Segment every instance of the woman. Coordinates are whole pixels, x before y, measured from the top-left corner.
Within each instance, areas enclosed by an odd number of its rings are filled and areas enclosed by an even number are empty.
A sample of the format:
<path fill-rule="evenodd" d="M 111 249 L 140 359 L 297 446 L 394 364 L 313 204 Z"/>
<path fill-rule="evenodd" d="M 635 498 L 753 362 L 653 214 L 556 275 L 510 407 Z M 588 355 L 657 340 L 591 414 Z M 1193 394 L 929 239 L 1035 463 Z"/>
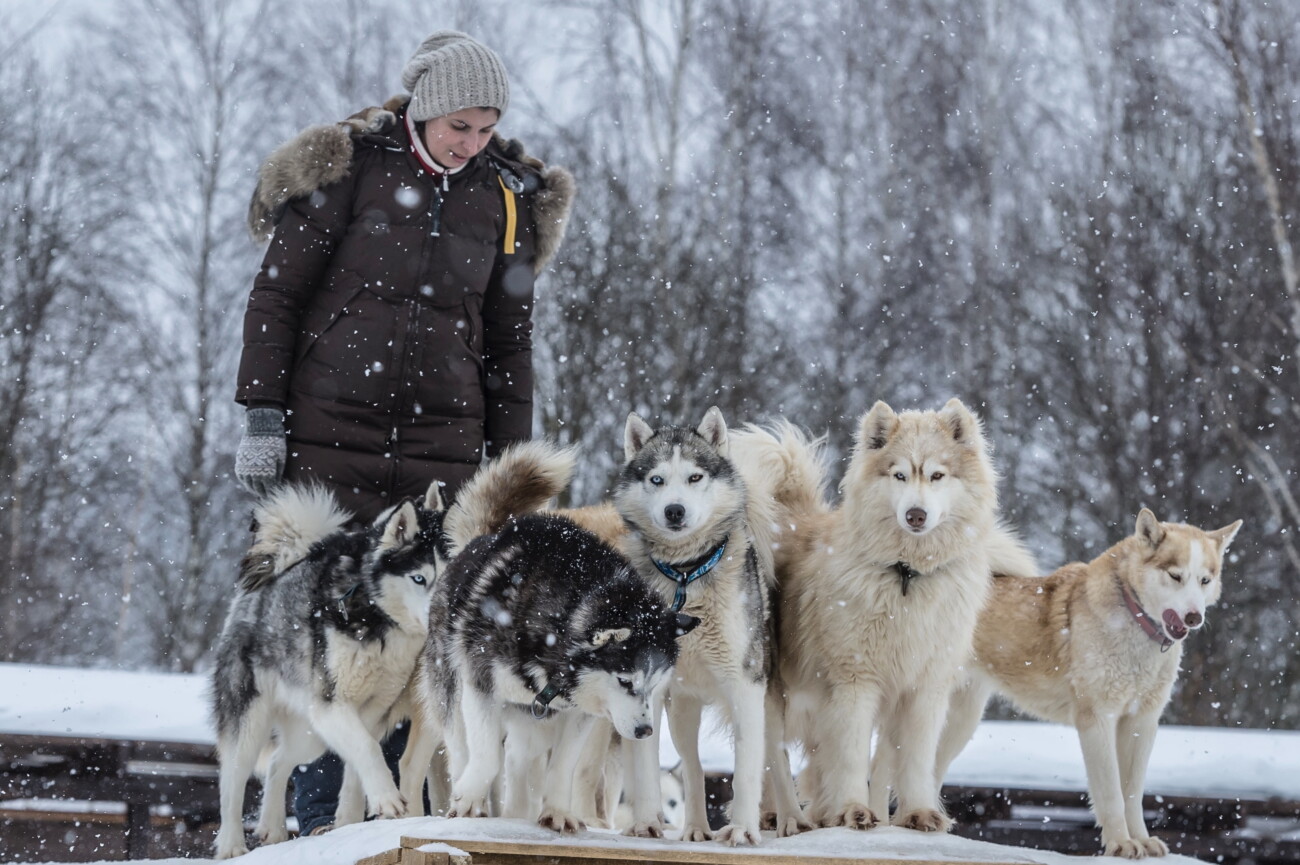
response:
<path fill-rule="evenodd" d="M 285 480 L 322 482 L 363 521 L 407 495 L 421 495 L 435 478 L 453 493 L 481 462 L 514 441 L 530 438 L 532 418 L 531 321 L 534 277 L 558 247 L 572 195 L 572 177 L 561 169 L 548 169 L 494 132 L 510 101 L 506 73 L 496 53 L 462 33 L 442 30 L 426 39 L 402 72 L 409 93 L 336 125 L 312 128 L 276 151 L 262 168 L 249 217 L 255 236 L 274 231 L 247 308 L 236 399 L 249 409 L 236 460 L 237 479 L 257 496 Z"/>
<path fill-rule="evenodd" d="M 282 480 L 320 482 L 365 523 L 405 496 L 422 496 L 434 479 L 447 485 L 448 499 L 486 457 L 532 434 L 531 322 L 534 278 L 558 248 L 573 193 L 572 176 L 524 155 L 522 146 L 494 134 L 509 101 L 508 77 L 496 53 L 462 33 L 442 30 L 427 38 L 404 68 L 402 82 L 410 93 L 337 124 L 309 129 L 274 152 L 261 169 L 248 220 L 255 237 L 271 239 L 248 302 L 236 400 L 246 406 L 246 428 L 236 455 L 236 477 L 252 493 L 261 496 Z M 342 775 L 338 759 L 329 753 L 295 776 L 295 809 L 303 835 L 330 828 Z M 393 763 L 405 737 L 392 737 L 385 750 Z"/>

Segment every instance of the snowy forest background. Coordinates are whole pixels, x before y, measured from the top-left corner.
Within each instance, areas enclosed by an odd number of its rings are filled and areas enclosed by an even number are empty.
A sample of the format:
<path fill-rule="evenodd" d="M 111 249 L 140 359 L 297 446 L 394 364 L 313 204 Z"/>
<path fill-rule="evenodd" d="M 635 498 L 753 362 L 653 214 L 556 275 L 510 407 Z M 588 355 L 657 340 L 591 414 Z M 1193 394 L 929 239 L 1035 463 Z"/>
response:
<path fill-rule="evenodd" d="M 983 415 L 1003 473 L 1003 505 L 1045 567 L 1094 556 L 1130 530 L 1138 508 L 1212 528 L 1243 518 L 1220 607 L 1188 642 L 1184 679 L 1165 719 L 1181 723 L 1296 728 L 1300 722 L 1300 515 L 1296 479 L 1300 463 L 1300 302 L 1295 249 L 1300 183 L 1300 5 L 1286 0 L 532 0 L 526 3 L 489 0 L 105 0 L 35 4 L 2 0 L 0 33 L 0 660 L 181 671 L 204 670 L 246 540 L 251 503 L 231 475 L 243 411 L 232 402 L 242 309 L 261 256 L 243 221 L 259 160 L 303 126 L 340 119 L 398 91 L 401 65 L 426 33 L 461 28 L 494 46 L 508 64 L 514 93 L 501 130 L 578 176 L 579 196 L 564 249 L 538 286 L 539 431 L 581 445 L 587 461 L 572 498 L 586 504 L 603 496 L 620 458 L 625 412 L 692 424 L 715 402 L 732 424 L 787 416 L 829 439 L 842 458 L 858 418 L 875 400 L 930 409 L 957 395 Z"/>

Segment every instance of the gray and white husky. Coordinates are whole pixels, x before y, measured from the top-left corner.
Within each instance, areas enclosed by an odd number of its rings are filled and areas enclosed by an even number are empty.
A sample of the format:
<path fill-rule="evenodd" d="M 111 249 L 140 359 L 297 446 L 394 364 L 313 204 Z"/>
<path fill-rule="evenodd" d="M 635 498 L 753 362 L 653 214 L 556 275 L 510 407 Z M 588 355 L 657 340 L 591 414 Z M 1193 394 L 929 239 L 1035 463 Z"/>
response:
<path fill-rule="evenodd" d="M 783 722 L 780 703 L 769 699 L 768 688 L 774 672 L 773 577 L 770 495 L 753 495 L 728 457 L 728 432 L 720 410 L 712 406 L 697 428 L 670 426 L 653 428 L 633 412 L 626 421 L 624 438 L 625 464 L 614 493 L 614 503 L 628 529 L 621 543 L 647 587 L 659 594 L 667 604 L 700 619 L 700 625 L 684 640 L 668 699 L 668 718 L 674 744 L 681 755 L 685 804 L 683 839 L 700 841 L 710 839 L 698 742 L 703 705 L 716 703 L 732 725 L 735 751 L 733 793 L 729 823 L 717 833 L 717 839 L 733 845 L 760 843 L 760 804 L 766 764 L 774 782 L 780 835 L 809 828 L 796 799 L 783 747 Z M 658 749 L 656 740 L 632 749 L 633 818 L 628 833 L 656 837 L 664 831 L 658 815 Z"/>
<path fill-rule="evenodd" d="M 583 804 L 575 801 L 574 769 L 598 718 L 605 718 L 626 739 L 651 737 L 678 652 L 678 639 L 698 624 L 696 619 L 670 611 L 655 592 L 648 591 L 624 556 L 570 520 L 554 514 L 535 514 L 510 519 L 498 533 L 471 541 L 450 564 L 433 604 L 422 678 L 426 710 L 448 731 L 448 760 L 453 774 L 450 816 L 486 817 L 491 786 L 502 770 L 503 735 L 518 755 L 535 754 L 538 727 L 552 727 L 550 756 L 539 824 L 566 833 L 581 829 Z"/>
<path fill-rule="evenodd" d="M 411 683 L 428 634 L 430 598 L 450 556 L 470 537 L 499 527 L 510 515 L 536 509 L 566 486 L 574 464 L 574 454 L 540 441 L 515 445 L 475 474 L 448 508 L 435 481 L 422 502 L 406 501 L 384 512 L 371 527 L 348 529 L 352 519 L 323 488 L 283 486 L 256 510 L 258 532 L 241 568 L 241 579 L 216 650 L 212 692 L 220 760 L 221 826 L 215 844 L 218 859 L 246 853 L 242 822 L 243 792 L 261 751 L 274 742 L 256 835 L 267 844 L 286 839 L 285 789 L 294 766 L 314 759 L 327 747 L 343 757 L 345 773 L 337 820 L 348 823 L 358 785 L 370 813 L 384 817 L 404 816 L 409 801 L 420 810 L 418 793 L 428 759 L 409 772 L 411 761 L 403 757 L 404 787 L 399 791 L 382 756 L 379 741 L 396 722 L 411 716 L 414 726 L 424 728 L 413 704 Z"/>

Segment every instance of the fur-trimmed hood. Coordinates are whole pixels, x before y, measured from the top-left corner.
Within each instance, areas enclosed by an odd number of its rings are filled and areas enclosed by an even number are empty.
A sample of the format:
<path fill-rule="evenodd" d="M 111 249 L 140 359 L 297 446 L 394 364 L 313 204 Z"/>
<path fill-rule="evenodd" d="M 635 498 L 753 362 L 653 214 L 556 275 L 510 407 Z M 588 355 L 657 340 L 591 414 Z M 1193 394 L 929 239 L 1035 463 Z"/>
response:
<path fill-rule="evenodd" d="M 397 128 L 398 114 L 411 97 L 401 94 L 390 99 L 381 107 L 368 107 L 341 122 L 309 127 L 273 151 L 259 169 L 257 183 L 248 209 L 247 224 L 255 241 L 264 242 L 270 238 L 287 202 L 346 178 L 351 166 L 355 139 L 367 137 L 388 138 Z M 526 154 L 520 142 L 495 134 L 486 151 L 490 158 L 517 172 L 534 174 L 538 180 L 537 189 L 527 196 L 537 231 L 537 251 L 534 272 L 539 274 L 554 256 L 562 241 L 576 188 L 572 173 L 558 166 L 547 167 L 540 160 Z"/>

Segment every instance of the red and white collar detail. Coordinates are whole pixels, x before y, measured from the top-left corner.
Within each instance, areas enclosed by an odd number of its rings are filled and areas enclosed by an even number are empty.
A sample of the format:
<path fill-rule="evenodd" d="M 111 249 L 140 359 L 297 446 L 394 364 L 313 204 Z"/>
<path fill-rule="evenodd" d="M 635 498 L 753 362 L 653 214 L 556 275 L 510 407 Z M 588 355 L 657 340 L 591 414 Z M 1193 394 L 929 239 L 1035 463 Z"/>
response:
<path fill-rule="evenodd" d="M 422 167 L 437 179 L 442 181 L 443 189 L 446 190 L 448 178 L 464 169 L 468 163 L 454 169 L 447 168 L 436 162 L 428 153 L 414 122 L 408 112 L 405 119 L 412 152 Z"/>

